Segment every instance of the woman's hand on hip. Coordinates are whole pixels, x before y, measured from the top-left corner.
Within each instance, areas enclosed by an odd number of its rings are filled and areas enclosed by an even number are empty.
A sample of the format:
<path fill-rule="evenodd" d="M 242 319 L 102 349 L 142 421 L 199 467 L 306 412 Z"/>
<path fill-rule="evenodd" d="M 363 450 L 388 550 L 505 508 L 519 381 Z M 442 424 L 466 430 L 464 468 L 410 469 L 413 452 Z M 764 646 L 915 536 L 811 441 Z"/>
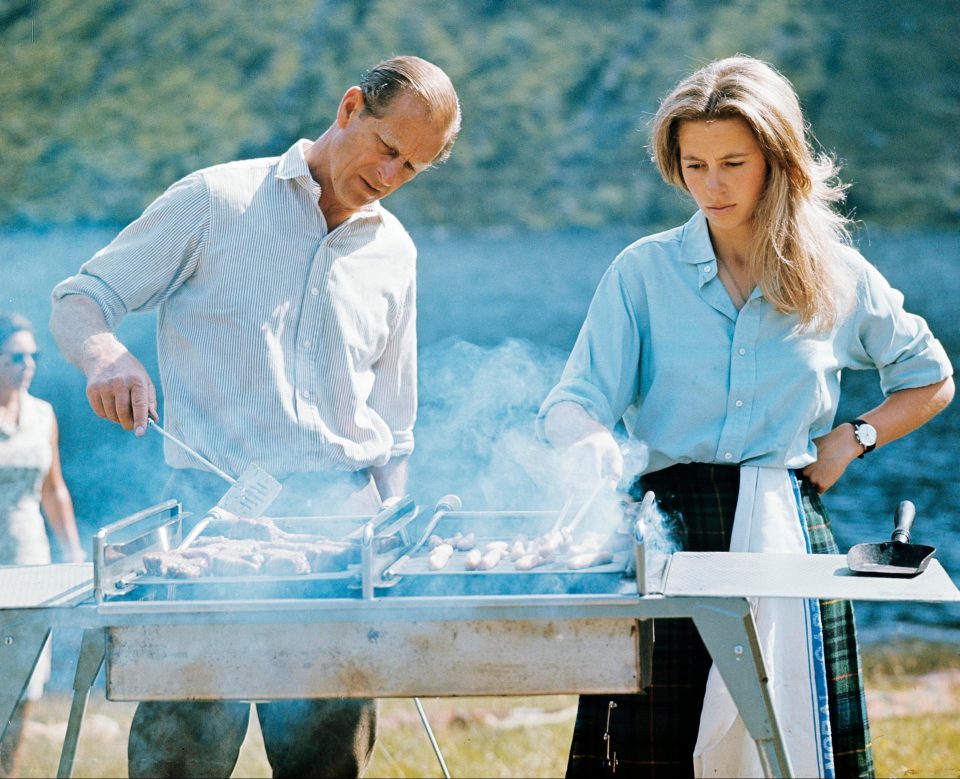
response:
<path fill-rule="evenodd" d="M 829 433 L 814 440 L 817 450 L 817 460 L 804 468 L 801 472 L 814 486 L 821 495 L 830 489 L 841 477 L 849 464 L 864 451 L 855 438 L 852 424 L 844 423 L 835 428 Z"/>

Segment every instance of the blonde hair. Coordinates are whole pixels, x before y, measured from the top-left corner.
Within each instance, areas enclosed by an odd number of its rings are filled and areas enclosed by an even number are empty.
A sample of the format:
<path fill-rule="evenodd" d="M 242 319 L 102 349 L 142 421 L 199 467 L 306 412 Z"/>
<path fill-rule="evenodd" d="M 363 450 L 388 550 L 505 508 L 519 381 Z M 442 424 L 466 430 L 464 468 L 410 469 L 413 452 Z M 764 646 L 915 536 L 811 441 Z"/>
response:
<path fill-rule="evenodd" d="M 766 185 L 754 216 L 754 233 L 748 264 L 765 297 L 781 312 L 799 314 L 801 326 L 827 330 L 835 325 L 849 304 L 852 293 L 847 275 L 837 258 L 837 248 L 850 243 L 849 219 L 832 207 L 843 200 L 846 187 L 837 180 L 838 166 L 832 157 L 814 151 L 796 92 L 790 82 L 769 64 L 741 55 L 710 63 L 679 83 L 660 105 L 653 122 L 652 137 L 653 159 L 665 181 L 687 192 L 680 164 L 678 134 L 682 122 L 740 118 L 749 125 L 770 168 Z"/>
<path fill-rule="evenodd" d="M 397 56 L 379 63 L 363 75 L 359 85 L 364 95 L 364 110 L 372 116 L 379 118 L 389 111 L 390 106 L 394 99 L 404 92 L 410 92 L 421 98 L 428 115 L 438 126 L 447 129 L 447 140 L 435 162 L 443 162 L 448 158 L 461 127 L 461 110 L 457 94 L 447 74 L 439 67 L 421 58 L 413 56 Z"/>

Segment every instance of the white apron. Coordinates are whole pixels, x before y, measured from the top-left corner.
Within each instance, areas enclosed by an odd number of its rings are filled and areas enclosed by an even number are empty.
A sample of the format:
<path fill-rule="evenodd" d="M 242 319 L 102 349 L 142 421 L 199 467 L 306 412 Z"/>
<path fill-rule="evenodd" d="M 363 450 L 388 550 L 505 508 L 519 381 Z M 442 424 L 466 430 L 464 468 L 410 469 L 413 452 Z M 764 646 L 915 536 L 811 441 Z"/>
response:
<path fill-rule="evenodd" d="M 818 602 L 810 599 L 763 598 L 750 601 L 770 684 L 771 696 L 794 775 L 809 777 L 834 777 L 834 770 L 824 657 L 824 642 Z M 729 551 L 809 554 L 810 545 L 800 500 L 799 486 L 791 470 L 747 466 L 740 469 L 740 489 Z M 697 777 L 761 777 L 763 773 L 756 744 L 751 738 L 715 665 L 709 674 L 697 743 L 694 752 L 694 770 Z"/>

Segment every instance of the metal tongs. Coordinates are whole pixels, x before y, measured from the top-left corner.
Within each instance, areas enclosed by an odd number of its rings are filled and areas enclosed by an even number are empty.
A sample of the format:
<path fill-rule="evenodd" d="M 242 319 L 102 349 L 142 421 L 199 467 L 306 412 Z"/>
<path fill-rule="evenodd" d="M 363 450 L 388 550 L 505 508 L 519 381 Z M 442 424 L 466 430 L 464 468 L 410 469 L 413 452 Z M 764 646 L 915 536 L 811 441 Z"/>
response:
<path fill-rule="evenodd" d="M 617 485 L 616 480 L 609 478 L 603 478 L 595 485 L 587 496 L 582 502 L 578 502 L 574 496 L 569 497 L 561 509 L 553 525 L 547 535 L 549 536 L 559 532 L 564 539 L 569 539 L 574 531 L 600 496 L 605 493 L 613 493 Z M 575 507 L 576 511 L 571 518 L 567 519 Z"/>
<path fill-rule="evenodd" d="M 236 480 L 185 443 L 165 430 L 152 419 L 148 419 L 148 426 L 153 428 L 167 439 L 191 455 L 208 469 L 231 485 L 217 503 L 216 507 L 233 515 L 254 518 L 260 517 L 273 502 L 282 490 L 281 484 L 269 473 L 254 463 L 249 463 Z"/>
<path fill-rule="evenodd" d="M 401 556 L 382 572 L 381 577 L 385 580 L 390 580 L 396 577 L 407 561 L 427 542 L 429 537 L 444 514 L 451 511 L 459 511 L 462 506 L 462 502 L 458 495 L 448 494 L 438 500 L 433 514 L 425 529 L 418 540 L 406 553 Z"/>

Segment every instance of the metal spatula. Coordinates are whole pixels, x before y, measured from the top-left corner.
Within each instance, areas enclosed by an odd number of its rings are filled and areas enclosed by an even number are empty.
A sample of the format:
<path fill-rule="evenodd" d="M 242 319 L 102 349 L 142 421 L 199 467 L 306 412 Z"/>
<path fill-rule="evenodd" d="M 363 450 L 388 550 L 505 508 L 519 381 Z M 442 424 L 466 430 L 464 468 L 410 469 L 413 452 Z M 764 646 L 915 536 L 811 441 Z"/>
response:
<path fill-rule="evenodd" d="M 271 475 L 259 466 L 251 462 L 246 466 L 237 479 L 224 472 L 181 440 L 169 433 L 151 419 L 147 424 L 170 441 L 189 453 L 209 470 L 232 485 L 216 504 L 221 509 L 234 515 L 254 518 L 262 516 L 282 490 L 282 485 Z"/>

